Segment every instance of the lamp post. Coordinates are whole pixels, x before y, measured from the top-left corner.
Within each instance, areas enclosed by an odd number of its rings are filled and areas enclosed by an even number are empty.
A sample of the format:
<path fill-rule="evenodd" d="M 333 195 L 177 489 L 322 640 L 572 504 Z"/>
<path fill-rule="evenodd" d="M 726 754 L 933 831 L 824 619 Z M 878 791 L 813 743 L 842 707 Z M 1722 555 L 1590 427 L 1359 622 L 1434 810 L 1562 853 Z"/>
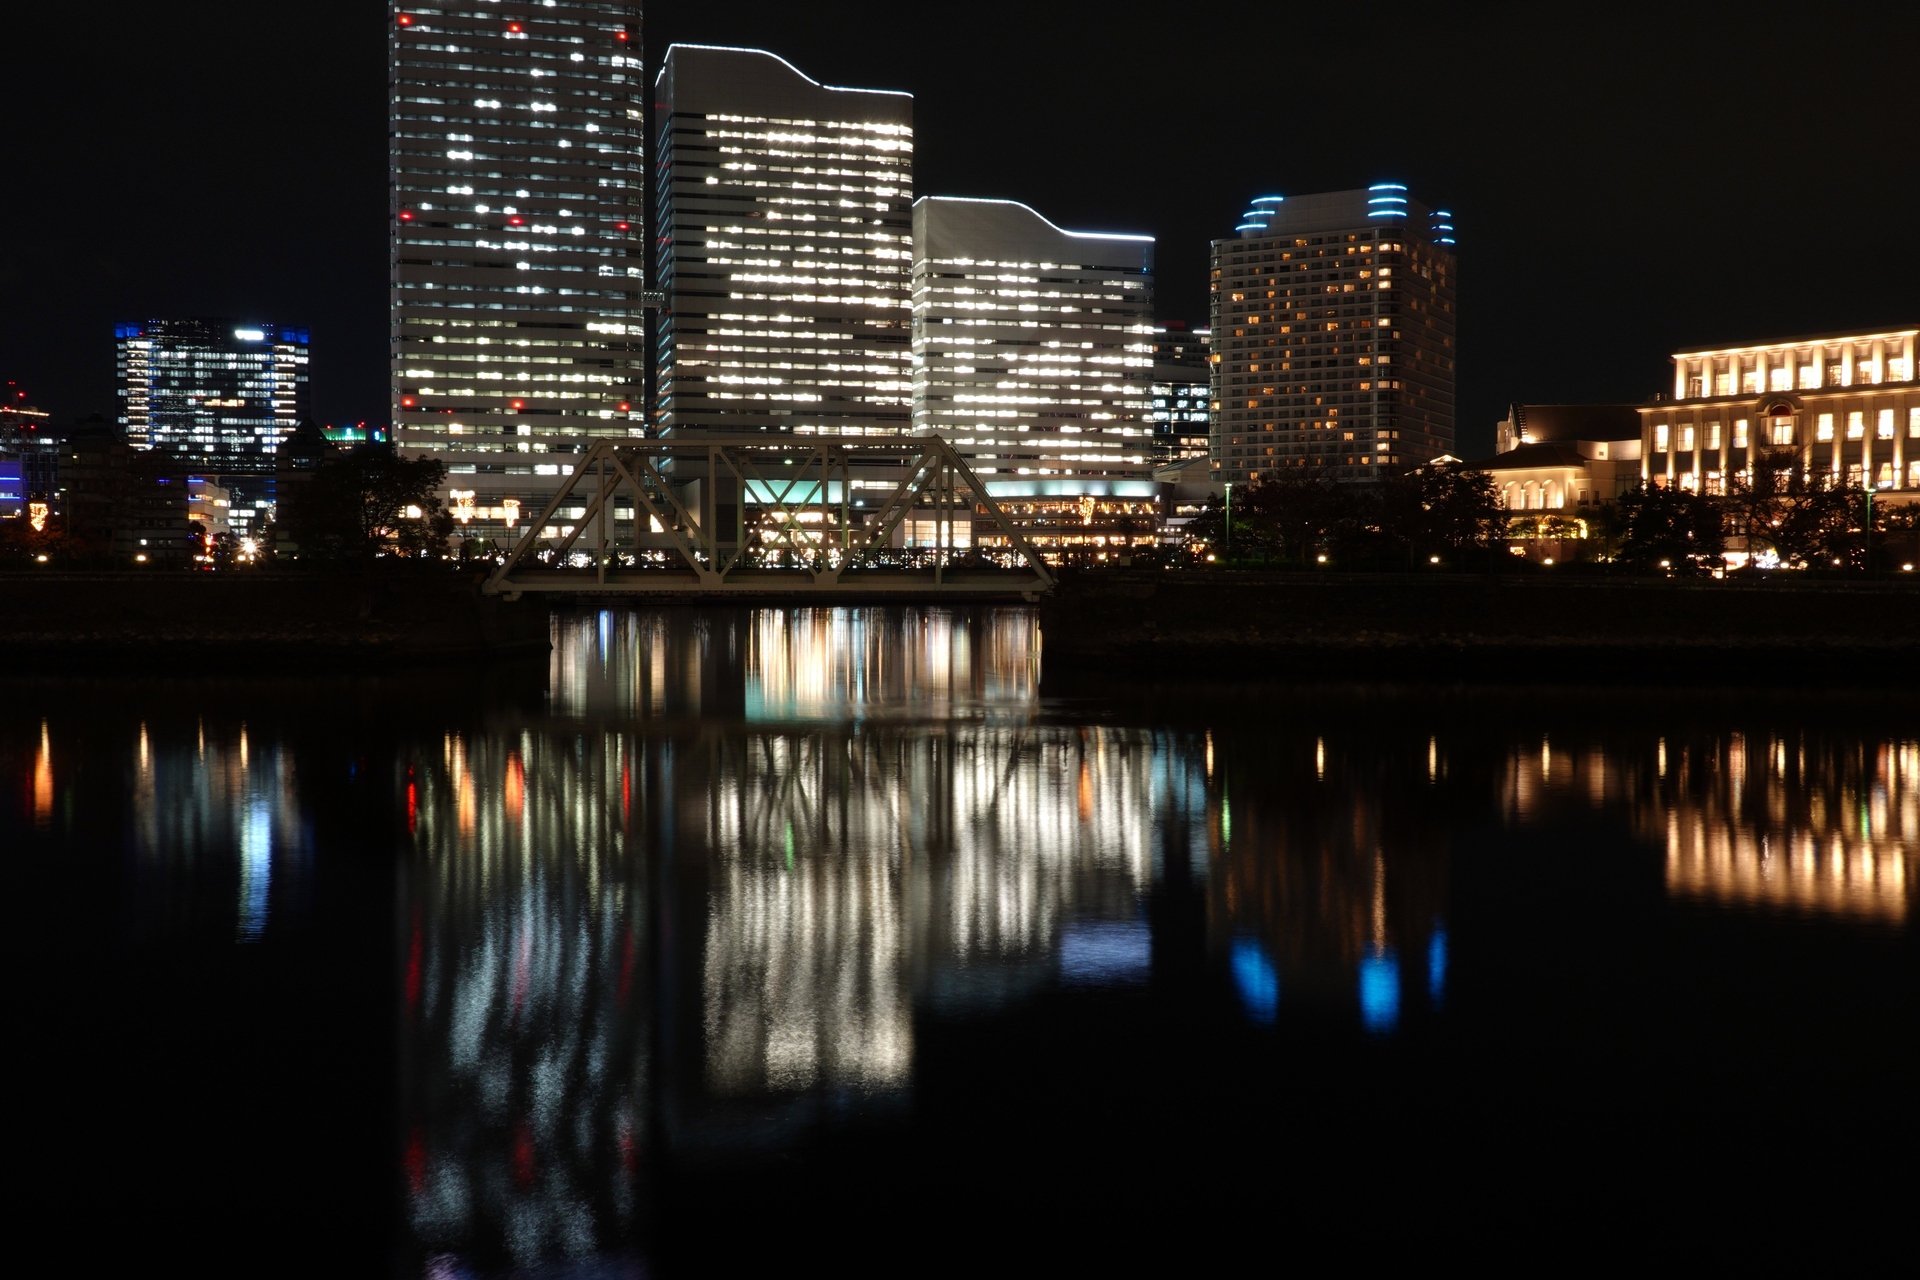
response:
<path fill-rule="evenodd" d="M 1866 482 L 1864 505 L 1863 533 L 1864 541 L 1863 570 L 1869 577 L 1871 573 L 1871 564 L 1873 525 L 1873 501 L 1874 491 L 1871 477 L 1864 475 L 1863 467 L 1863 478 Z"/>
<path fill-rule="evenodd" d="M 1224 486 L 1225 490 L 1225 541 L 1224 552 L 1230 556 L 1231 546 L 1231 493 L 1233 486 L 1232 482 L 1226 482 Z"/>

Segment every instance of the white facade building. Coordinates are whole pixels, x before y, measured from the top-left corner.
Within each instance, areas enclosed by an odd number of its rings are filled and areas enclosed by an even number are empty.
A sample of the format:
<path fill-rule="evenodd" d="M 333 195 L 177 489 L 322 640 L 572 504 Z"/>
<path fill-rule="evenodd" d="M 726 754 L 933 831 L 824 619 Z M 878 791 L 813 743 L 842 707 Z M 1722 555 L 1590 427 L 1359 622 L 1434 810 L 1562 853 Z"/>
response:
<path fill-rule="evenodd" d="M 659 284 L 667 299 L 657 343 L 658 426 L 663 432 L 763 430 L 845 436 L 902 435 L 909 430 L 909 285 L 914 101 L 907 93 L 821 85 L 772 53 L 751 49 L 673 45 L 656 80 L 658 162 L 656 246 Z"/>
<path fill-rule="evenodd" d="M 1022 203 L 928 196 L 914 205 L 913 326 L 913 424 L 916 432 L 935 432 L 953 442 L 1002 506 L 1040 546 L 1150 544 L 1161 512 L 1162 486 L 1153 481 L 1153 351 L 1153 237 L 1067 231 Z"/>

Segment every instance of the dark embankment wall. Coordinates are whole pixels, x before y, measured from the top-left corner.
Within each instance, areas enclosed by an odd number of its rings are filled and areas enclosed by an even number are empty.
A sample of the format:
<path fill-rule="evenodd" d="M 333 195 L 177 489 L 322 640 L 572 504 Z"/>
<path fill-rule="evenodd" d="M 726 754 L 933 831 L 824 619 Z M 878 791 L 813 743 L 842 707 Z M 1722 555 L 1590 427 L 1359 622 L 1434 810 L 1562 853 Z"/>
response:
<path fill-rule="evenodd" d="M 477 577 L 407 576 L 238 573 L 11 574 L 0 577 L 0 660 L 11 675 L 80 667 L 96 671 L 127 669 L 209 673 L 298 669 L 375 670 L 400 664 L 499 659 L 545 654 L 549 648 L 548 608 L 544 601 L 511 602 L 479 594 Z"/>
<path fill-rule="evenodd" d="M 1336 678 L 1393 681 L 1495 679 L 1569 683 L 1642 681 L 1712 684 L 1920 684 L 1920 581 L 1850 582 L 1783 576 L 1759 583 L 1526 576 L 1121 572 L 1068 574 L 1042 607 L 1046 670 L 1059 675 L 1114 673 L 1171 680 Z"/>

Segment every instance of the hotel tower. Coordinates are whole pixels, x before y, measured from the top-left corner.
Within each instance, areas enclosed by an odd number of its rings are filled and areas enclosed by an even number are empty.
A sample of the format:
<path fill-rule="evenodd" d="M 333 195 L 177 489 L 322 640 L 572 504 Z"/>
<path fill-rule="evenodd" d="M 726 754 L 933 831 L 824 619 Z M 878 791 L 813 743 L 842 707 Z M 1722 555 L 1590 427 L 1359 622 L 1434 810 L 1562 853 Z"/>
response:
<path fill-rule="evenodd" d="M 1254 200 L 1230 238 L 1213 242 L 1211 284 L 1214 375 L 1213 464 L 1217 481 L 1245 481 L 1286 468 L 1315 468 L 1342 480 L 1374 479 L 1450 452 L 1455 439 L 1456 272 L 1451 214 L 1419 204 L 1400 183 L 1381 183 L 1368 189 L 1297 197 L 1267 196 Z"/>
<path fill-rule="evenodd" d="M 398 443 L 409 452 L 448 463 L 450 507 L 468 535 L 509 542 L 552 496 L 562 475 L 596 437 L 644 434 L 642 69 L 639 4 L 545 0 L 517 7 L 394 4 L 390 25 L 391 411 Z"/>

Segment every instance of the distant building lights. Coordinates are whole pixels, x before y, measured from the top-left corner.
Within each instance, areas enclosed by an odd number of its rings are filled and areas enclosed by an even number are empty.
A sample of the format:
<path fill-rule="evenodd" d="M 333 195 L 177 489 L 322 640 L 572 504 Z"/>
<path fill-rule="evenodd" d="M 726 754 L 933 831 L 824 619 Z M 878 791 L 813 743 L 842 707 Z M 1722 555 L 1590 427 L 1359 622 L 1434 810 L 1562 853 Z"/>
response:
<path fill-rule="evenodd" d="M 242 341 L 256 342 L 265 340 L 266 335 L 263 330 L 239 328 L 234 330 L 233 336 Z"/>

